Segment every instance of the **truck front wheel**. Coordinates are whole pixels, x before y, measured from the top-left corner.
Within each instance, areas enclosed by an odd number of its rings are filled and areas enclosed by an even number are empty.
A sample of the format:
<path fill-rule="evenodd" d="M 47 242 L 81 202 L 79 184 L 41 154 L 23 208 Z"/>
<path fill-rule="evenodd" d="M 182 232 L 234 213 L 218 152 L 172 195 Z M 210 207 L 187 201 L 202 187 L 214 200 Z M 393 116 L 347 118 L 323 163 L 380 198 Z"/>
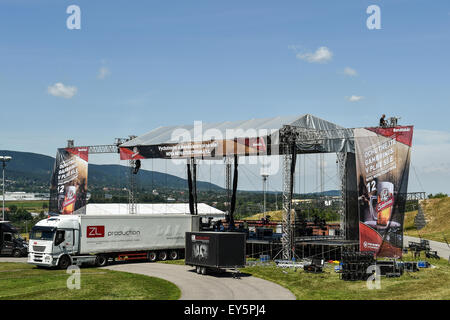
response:
<path fill-rule="evenodd" d="M 103 267 L 108 265 L 108 257 L 103 255 L 98 255 L 96 258 L 96 265 L 99 267 Z"/>
<path fill-rule="evenodd" d="M 71 262 L 71 261 L 69 257 L 65 255 L 59 258 L 58 266 L 59 268 L 64 270 L 66 269 L 70 266 Z"/>
<path fill-rule="evenodd" d="M 166 251 L 161 251 L 159 254 L 159 260 L 164 261 L 166 261 L 168 256 Z"/>

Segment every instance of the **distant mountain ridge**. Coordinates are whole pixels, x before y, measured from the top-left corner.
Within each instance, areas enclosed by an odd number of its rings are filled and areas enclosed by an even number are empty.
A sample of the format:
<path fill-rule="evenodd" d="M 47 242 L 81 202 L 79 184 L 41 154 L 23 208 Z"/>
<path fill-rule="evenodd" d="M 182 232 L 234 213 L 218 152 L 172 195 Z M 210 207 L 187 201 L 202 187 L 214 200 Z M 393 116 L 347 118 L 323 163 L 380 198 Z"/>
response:
<path fill-rule="evenodd" d="M 14 159 L 7 164 L 6 179 L 15 181 L 17 185 L 30 186 L 30 191 L 35 190 L 40 186 L 45 186 L 49 187 L 54 164 L 55 158 L 40 154 L 6 150 L 0 150 L 0 155 L 9 155 Z M 89 164 L 88 173 L 88 186 L 96 188 L 107 187 L 118 188 L 127 186 L 128 181 L 129 167 L 118 165 L 103 165 Z M 154 171 L 142 170 L 141 168 L 137 176 L 138 186 L 144 188 L 156 188 L 187 189 L 187 180 L 173 175 Z M 212 183 L 202 181 L 197 181 L 197 186 L 198 190 L 210 190 L 219 191 L 224 189 Z"/>

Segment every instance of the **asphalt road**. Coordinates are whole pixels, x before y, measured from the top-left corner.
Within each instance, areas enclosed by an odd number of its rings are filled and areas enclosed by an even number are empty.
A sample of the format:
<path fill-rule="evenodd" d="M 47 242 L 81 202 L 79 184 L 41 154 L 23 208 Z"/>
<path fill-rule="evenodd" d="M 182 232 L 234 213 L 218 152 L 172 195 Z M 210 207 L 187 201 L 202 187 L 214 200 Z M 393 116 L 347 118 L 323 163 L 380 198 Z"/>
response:
<path fill-rule="evenodd" d="M 441 258 L 445 259 L 449 259 L 450 257 L 450 250 L 449 246 L 445 243 L 429 240 L 431 250 L 433 251 L 437 251 L 437 253 Z M 403 243 L 404 247 L 408 247 L 408 242 L 411 241 L 416 242 L 420 242 L 420 238 L 412 237 L 408 236 L 404 236 L 404 241 Z"/>
<path fill-rule="evenodd" d="M 158 263 L 117 263 L 103 268 L 113 270 L 134 273 L 160 278 L 170 281 L 180 288 L 181 292 L 181 300 L 295 300 L 295 296 L 288 290 L 274 283 L 258 278 L 243 274 L 242 273 L 240 279 L 233 278 L 231 272 L 213 275 L 200 275 L 195 272 L 193 268 L 189 266 Z M 0 262 L 17 262 L 26 263 L 27 258 L 0 257 Z"/>
<path fill-rule="evenodd" d="M 231 272 L 213 275 L 200 275 L 195 272 L 193 267 L 188 266 L 157 263 L 113 264 L 112 265 L 104 268 L 112 270 L 123 271 L 151 276 L 168 280 L 180 288 L 181 292 L 181 300 L 295 300 L 295 296 L 288 290 L 274 283 L 244 274 L 238 279 L 233 278 Z"/>

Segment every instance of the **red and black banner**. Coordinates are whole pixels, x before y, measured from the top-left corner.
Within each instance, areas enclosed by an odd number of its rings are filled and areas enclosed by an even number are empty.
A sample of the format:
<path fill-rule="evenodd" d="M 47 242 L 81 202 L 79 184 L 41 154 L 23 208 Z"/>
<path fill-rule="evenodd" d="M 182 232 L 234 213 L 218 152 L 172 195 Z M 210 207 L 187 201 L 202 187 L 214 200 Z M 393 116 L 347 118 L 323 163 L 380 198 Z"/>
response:
<path fill-rule="evenodd" d="M 146 146 L 120 147 L 120 160 L 133 160 L 154 158 L 171 159 L 195 158 L 208 159 L 230 155 L 240 155 L 244 156 L 259 155 L 263 155 L 267 154 L 267 144 L 264 137 L 257 137 L 253 138 L 240 138 L 233 140 L 212 140 L 197 142 L 183 142 L 177 143 Z"/>
<path fill-rule="evenodd" d="M 87 193 L 88 154 L 88 147 L 82 148 L 68 148 L 58 149 L 51 180 L 50 197 L 50 204 L 49 206 L 50 212 L 60 214 L 71 214 L 76 210 L 86 205 Z"/>
<path fill-rule="evenodd" d="M 373 251 L 377 256 L 390 257 L 402 257 L 403 227 L 409 171 L 411 146 L 413 133 L 413 126 L 399 126 L 386 128 L 379 127 L 371 128 L 359 128 L 354 130 L 355 142 L 356 166 L 358 181 L 358 194 L 360 225 L 359 229 L 360 251 Z"/>

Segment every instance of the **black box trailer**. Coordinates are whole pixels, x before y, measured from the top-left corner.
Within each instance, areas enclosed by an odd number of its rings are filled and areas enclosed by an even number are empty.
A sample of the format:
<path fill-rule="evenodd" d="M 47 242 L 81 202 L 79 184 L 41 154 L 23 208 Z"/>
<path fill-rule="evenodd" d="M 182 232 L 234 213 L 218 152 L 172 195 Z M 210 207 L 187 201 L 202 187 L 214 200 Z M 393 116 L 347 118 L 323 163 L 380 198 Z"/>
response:
<path fill-rule="evenodd" d="M 185 237 L 186 241 L 185 252 L 185 264 L 196 267 L 197 273 L 206 274 L 208 270 L 221 272 L 228 268 L 240 268 L 245 266 L 246 262 L 246 234 L 238 232 L 187 232 Z"/>

